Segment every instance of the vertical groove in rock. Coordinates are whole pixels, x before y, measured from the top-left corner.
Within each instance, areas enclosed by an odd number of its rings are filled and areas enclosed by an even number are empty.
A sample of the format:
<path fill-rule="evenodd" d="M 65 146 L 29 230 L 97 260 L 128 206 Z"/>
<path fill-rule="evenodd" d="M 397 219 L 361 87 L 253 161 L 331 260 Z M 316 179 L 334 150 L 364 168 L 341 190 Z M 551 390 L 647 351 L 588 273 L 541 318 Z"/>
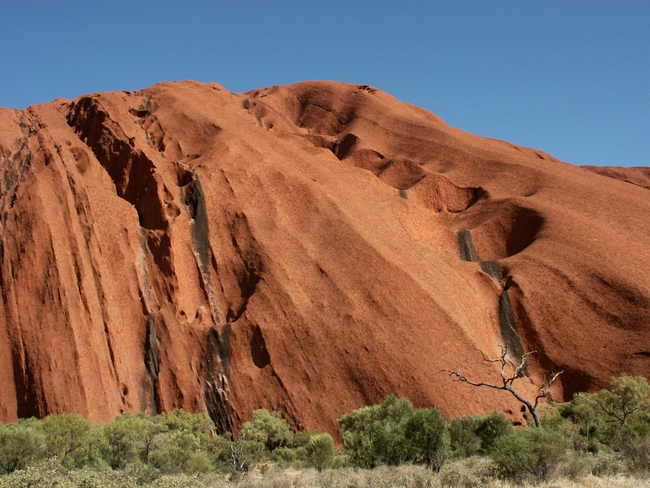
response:
<path fill-rule="evenodd" d="M 508 290 L 504 289 L 500 297 L 499 308 L 499 322 L 502 339 L 504 342 L 510 354 L 514 357 L 521 358 L 524 353 L 524 349 L 517 331 L 516 323 L 511 301 L 509 295 Z"/>
<path fill-rule="evenodd" d="M 192 237 L 194 250 L 204 287 L 214 320 L 217 325 L 221 325 L 221 322 L 215 297 L 212 289 L 209 265 L 211 254 L 209 238 L 209 234 L 208 219 L 204 196 L 197 173 L 191 173 L 191 182 L 181 188 L 181 202 L 186 208 L 191 221 Z"/>
<path fill-rule="evenodd" d="M 230 347 L 229 342 L 230 324 L 221 327 L 221 321 L 215 295 L 212 288 L 210 269 L 210 264 L 215 262 L 210 246 L 209 235 L 208 218 L 204 194 L 197 174 L 193 172 L 188 172 L 192 180 L 180 189 L 181 202 L 186 208 L 191 224 L 193 246 L 198 268 L 200 272 L 204 292 L 210 304 L 212 315 L 217 328 L 211 328 L 207 337 L 205 352 L 206 368 L 204 382 L 204 397 L 208 412 L 220 432 L 232 432 L 232 423 L 229 380 L 230 366 Z"/>
<path fill-rule="evenodd" d="M 158 373 L 159 369 L 158 360 L 158 340 L 156 334 L 155 328 L 154 309 L 151 297 L 150 285 L 146 260 L 146 238 L 141 228 L 140 268 L 140 272 L 142 280 L 142 296 L 147 314 L 147 322 L 144 352 L 144 361 L 146 369 L 149 375 L 150 387 L 150 403 L 153 416 L 158 412 L 159 395 L 158 392 Z"/>
<path fill-rule="evenodd" d="M 477 255 L 474 246 L 470 230 L 465 229 L 460 231 L 458 235 L 459 239 L 460 256 L 461 260 L 471 262 L 477 262 Z"/>
<path fill-rule="evenodd" d="M 205 358 L 206 368 L 204 382 L 204 396 L 208 413 L 214 422 L 219 433 L 231 432 L 233 431 L 229 381 L 230 371 L 230 324 L 226 324 L 219 333 L 214 327 L 209 330 L 206 340 Z"/>

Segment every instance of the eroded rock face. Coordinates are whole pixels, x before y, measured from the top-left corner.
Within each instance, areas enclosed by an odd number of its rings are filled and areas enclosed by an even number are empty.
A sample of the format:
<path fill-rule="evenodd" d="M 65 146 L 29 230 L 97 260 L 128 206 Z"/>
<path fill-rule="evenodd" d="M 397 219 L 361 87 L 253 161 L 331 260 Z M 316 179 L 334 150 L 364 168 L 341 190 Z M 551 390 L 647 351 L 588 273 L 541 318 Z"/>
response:
<path fill-rule="evenodd" d="M 552 394 L 561 400 L 580 390 L 597 389 L 622 372 L 650 376 L 650 302 L 648 189 L 566 164 L 540 152 L 468 134 L 450 127 L 430 112 L 402 103 L 372 87 L 313 81 L 234 95 L 216 84 L 162 83 L 146 90 L 91 95 L 18 110 L 0 109 L 1 230 L 0 371 L 0 421 L 74 410 L 97 421 L 111 419 L 122 411 L 207 410 L 222 431 L 237 429 L 256 407 L 282 411 L 294 427 L 336 432 L 337 417 L 393 393 L 410 398 L 416 406 L 439 406 L 448 417 L 499 408 L 520 419 L 519 405 L 510 396 L 489 390 L 479 391 L 434 373 L 443 368 L 458 368 L 475 379 L 493 380 L 499 373 L 476 349 L 494 356 L 506 342 L 513 351 L 537 349 L 524 390 L 532 395 L 546 374 L 564 370 Z"/>

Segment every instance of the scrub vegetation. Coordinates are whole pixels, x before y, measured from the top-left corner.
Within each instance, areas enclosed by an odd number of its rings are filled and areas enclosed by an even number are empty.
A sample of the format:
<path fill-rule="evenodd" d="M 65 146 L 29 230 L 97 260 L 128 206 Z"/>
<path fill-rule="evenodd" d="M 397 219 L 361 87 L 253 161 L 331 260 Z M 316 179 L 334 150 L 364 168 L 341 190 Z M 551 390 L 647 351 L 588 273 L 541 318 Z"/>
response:
<path fill-rule="evenodd" d="M 330 434 L 304 431 L 294 432 L 279 413 L 256 409 L 235 438 L 215 434 L 215 426 L 206 414 L 192 414 L 179 410 L 155 416 L 125 413 L 109 423 L 96 425 L 78 414 L 53 415 L 42 419 L 21 419 L 0 428 L 0 487 L 223 487 L 374 487 L 397 486 L 429 487 L 590 486 L 634 487 L 650 485 L 650 386 L 644 377 L 621 376 L 613 380 L 609 389 L 594 394 L 579 393 L 568 403 L 550 405 L 540 412 L 539 427 L 531 418 L 530 427 L 515 427 L 500 411 L 455 418 L 448 424 L 436 408 L 415 409 L 409 400 L 390 395 L 382 404 L 364 407 L 344 415 L 339 421 L 343 443 L 338 448 Z"/>

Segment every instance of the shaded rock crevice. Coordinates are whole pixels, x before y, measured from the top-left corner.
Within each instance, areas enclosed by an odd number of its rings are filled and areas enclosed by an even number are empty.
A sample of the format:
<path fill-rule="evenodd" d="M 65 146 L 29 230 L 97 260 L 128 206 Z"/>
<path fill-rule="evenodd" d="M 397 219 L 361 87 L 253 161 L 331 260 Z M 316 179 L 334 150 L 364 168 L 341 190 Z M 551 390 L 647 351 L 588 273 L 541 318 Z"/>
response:
<path fill-rule="evenodd" d="M 464 261 L 471 262 L 477 262 L 477 256 L 472 237 L 471 231 L 467 229 L 462 230 L 458 233 L 459 245 L 460 259 Z"/>
<path fill-rule="evenodd" d="M 320 101 L 308 94 L 297 97 L 299 102 L 299 107 L 297 116 L 293 121 L 298 127 L 307 128 L 317 134 L 334 135 L 340 134 L 356 118 L 356 109 L 354 105 L 345 103 L 335 111 L 326 100 Z"/>
<path fill-rule="evenodd" d="M 517 324 L 512 304 L 508 290 L 504 288 L 500 296 L 499 303 L 499 323 L 502 340 L 508 351 L 511 356 L 517 358 L 521 358 L 525 351 L 517 328 Z"/>
<path fill-rule="evenodd" d="M 14 341 L 11 351 L 12 361 L 14 376 L 14 385 L 16 393 L 17 413 L 18 418 L 43 417 L 45 413 L 42 408 L 42 402 L 36 401 L 43 396 L 38 393 L 40 389 L 34 375 L 34 371 L 37 366 L 33 364 L 27 349 L 21 337 L 16 341 Z"/>
<path fill-rule="evenodd" d="M 149 397 L 145 404 L 149 404 L 154 415 L 159 411 L 160 400 L 158 379 L 159 367 L 158 340 L 156 332 L 156 324 L 154 316 L 155 312 L 154 304 L 152 299 L 149 273 L 146 258 L 146 242 L 144 234 L 141 229 L 141 244 L 139 260 L 140 275 L 142 281 L 141 286 L 140 297 L 146 322 L 144 346 L 144 365 L 149 377 Z"/>
<path fill-rule="evenodd" d="M 203 379 L 205 404 L 209 415 L 215 424 L 219 433 L 233 432 L 232 409 L 231 405 L 229 380 L 230 372 L 230 338 L 231 328 L 230 324 L 226 324 L 219 332 L 216 328 L 212 328 L 207 332 L 205 347 L 205 370 Z"/>
<path fill-rule="evenodd" d="M 502 276 L 501 267 L 499 261 L 495 260 L 491 261 L 481 261 L 480 266 L 483 271 L 496 281 L 500 282 L 502 280 Z"/>
<path fill-rule="evenodd" d="M 163 191 L 164 184 L 156 171 L 155 165 L 144 152 L 134 147 L 133 143 L 116 123 L 111 121 L 110 115 L 101 107 L 101 102 L 90 97 L 85 97 L 73 106 L 68 116 L 68 123 L 79 137 L 90 149 L 112 179 L 117 195 L 136 207 L 141 227 L 151 230 L 166 229 L 167 223 L 161 200 L 158 196 L 159 191 Z"/>
<path fill-rule="evenodd" d="M 500 285 L 498 317 L 501 341 L 513 358 L 521 358 L 525 351 L 521 336 L 530 335 L 517 319 L 519 315 L 527 317 L 521 300 L 517 303 L 518 313 L 513 305 L 509 291 L 512 285 L 516 285 L 507 271 L 503 272 L 499 260 L 518 254 L 527 248 L 535 241 L 545 222 L 544 218 L 535 210 L 511 201 L 491 202 L 476 211 L 481 223 L 470 230 L 465 229 L 458 232 L 460 258 L 464 261 L 478 262 L 481 269 Z M 536 361 L 550 363 L 545 356 Z M 477 236 L 477 246 L 474 241 L 473 234 Z M 538 341 L 527 342 L 538 345 Z M 533 326 L 527 321 L 528 329 Z"/>
<path fill-rule="evenodd" d="M 145 366 L 149 374 L 150 380 L 150 402 L 152 415 L 156 415 L 159 411 L 160 401 L 158 379 L 159 368 L 158 359 L 158 339 L 156 335 L 154 315 L 150 314 L 147 318 L 147 330 L 144 350 L 145 356 Z"/>
<path fill-rule="evenodd" d="M 572 385 L 575 380 L 582 385 L 587 385 L 586 381 L 587 376 L 580 380 L 576 379 L 583 374 L 577 368 L 573 368 L 563 364 L 559 364 L 551 358 L 545 349 L 544 345 L 545 343 L 540 336 L 539 326 L 534 324 L 524 299 L 524 293 L 520 286 L 510 276 L 506 276 L 506 286 L 509 291 L 509 296 L 516 326 L 519 332 L 521 342 L 533 346 L 529 349 L 535 350 L 535 354 L 528 356 L 529 362 L 537 366 L 541 371 L 550 372 L 564 371 L 558 378 L 558 384 L 560 384 L 565 399 L 570 399 L 573 393 Z"/>
<path fill-rule="evenodd" d="M 270 358 L 262 331 L 259 325 L 256 325 L 253 329 L 252 337 L 250 342 L 251 356 L 256 367 L 262 369 L 271 363 Z"/>
<path fill-rule="evenodd" d="M 140 225 L 146 234 L 148 246 L 155 263 L 167 280 L 167 287 L 173 287 L 175 280 L 171 251 L 171 243 L 168 232 L 169 224 L 167 215 L 168 191 L 152 160 L 143 152 L 133 146 L 133 141 L 129 139 L 101 106 L 101 102 L 90 97 L 82 97 L 71 109 L 68 115 L 68 123 L 82 140 L 91 150 L 114 182 L 117 195 L 128 202 L 136 209 Z M 168 289 L 165 294 L 171 295 L 172 291 Z"/>
<path fill-rule="evenodd" d="M 216 327 L 210 328 L 206 337 L 205 356 L 205 369 L 203 381 L 204 399 L 209 414 L 220 433 L 232 432 L 232 411 L 230 395 L 230 322 L 226 323 L 222 326 L 218 305 L 212 283 L 211 270 L 218 276 L 217 263 L 210 244 L 210 235 L 205 197 L 198 174 L 190 170 L 180 170 L 178 174 L 178 183 L 180 187 L 180 200 L 187 212 L 191 225 L 193 247 L 200 276 L 202 289 L 210 305 L 213 318 Z M 226 321 L 230 318 L 227 314 Z"/>
<path fill-rule="evenodd" d="M 180 202 L 186 208 L 191 224 L 193 248 L 202 280 L 202 285 L 211 309 L 214 321 L 218 325 L 222 325 L 218 306 L 212 286 L 210 264 L 214 262 L 210 245 L 208 219 L 205 198 L 198 175 L 187 170 L 180 180 L 182 184 L 180 191 Z"/>

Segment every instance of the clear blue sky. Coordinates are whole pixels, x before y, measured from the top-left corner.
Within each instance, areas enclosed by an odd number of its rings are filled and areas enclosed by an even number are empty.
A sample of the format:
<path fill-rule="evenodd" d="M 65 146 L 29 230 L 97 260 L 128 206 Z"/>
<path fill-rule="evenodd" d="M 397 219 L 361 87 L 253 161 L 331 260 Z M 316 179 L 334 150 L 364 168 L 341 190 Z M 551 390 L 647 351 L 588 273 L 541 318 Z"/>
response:
<path fill-rule="evenodd" d="M 59 97 L 73 98 L 89 92 L 144 88 L 160 81 L 189 79 L 218 82 L 234 92 L 306 80 L 323 79 L 373 85 L 404 101 L 427 108 L 462 130 L 541 149 L 574 164 L 650 166 L 650 1 L 552 1 L 465 1 L 461 0 L 437 1 L 193 1 L 28 1 L 0 0 L 0 107 L 23 108 Z"/>

